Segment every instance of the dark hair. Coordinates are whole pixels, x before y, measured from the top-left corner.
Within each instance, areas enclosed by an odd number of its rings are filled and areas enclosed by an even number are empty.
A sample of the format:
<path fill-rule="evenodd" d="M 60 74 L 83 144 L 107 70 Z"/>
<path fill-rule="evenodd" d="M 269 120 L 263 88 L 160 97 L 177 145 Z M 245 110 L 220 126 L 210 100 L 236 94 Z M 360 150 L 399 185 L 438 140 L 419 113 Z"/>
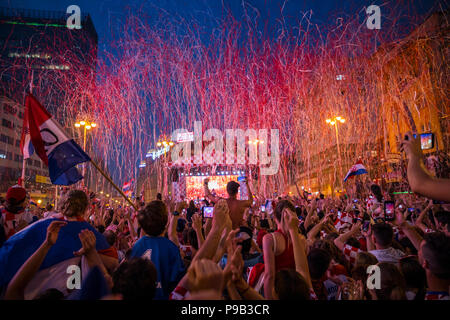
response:
<path fill-rule="evenodd" d="M 96 226 L 96 228 L 100 233 L 104 233 L 105 231 L 105 226 L 103 225 L 100 225 Z"/>
<path fill-rule="evenodd" d="M 267 219 L 260 219 L 260 228 L 265 229 L 269 229 L 270 227 L 269 223 Z"/>
<path fill-rule="evenodd" d="M 295 212 L 298 218 L 300 218 L 302 215 L 302 208 L 297 206 L 296 208 L 295 206 Z"/>
<path fill-rule="evenodd" d="M 405 252 L 409 252 L 406 249 L 409 249 L 411 254 L 417 255 L 417 250 L 413 244 L 409 239 L 410 238 L 405 237 L 400 240 L 399 241 L 400 244 L 405 250 Z"/>
<path fill-rule="evenodd" d="M 327 251 L 331 258 L 335 260 L 338 263 L 344 266 L 347 266 L 347 262 L 341 250 L 339 250 L 332 240 L 320 239 L 313 242 L 312 248 L 318 248 Z"/>
<path fill-rule="evenodd" d="M 331 256 L 326 250 L 317 248 L 312 248 L 308 254 L 307 258 L 311 277 L 314 280 L 318 280 L 324 275 L 328 268 L 330 264 L 331 260 Z"/>
<path fill-rule="evenodd" d="M 447 231 L 449 231 L 450 233 L 450 212 L 441 210 L 441 211 L 436 212 L 435 215 L 436 220 L 440 223 L 447 226 Z"/>
<path fill-rule="evenodd" d="M 428 261 L 428 268 L 437 278 L 442 279 L 450 279 L 450 237 L 446 236 L 443 232 L 434 232 L 432 233 L 426 233 L 424 239 L 425 243 L 422 247 L 422 255 L 425 260 Z"/>
<path fill-rule="evenodd" d="M 239 243 L 242 247 L 242 254 L 245 255 L 249 253 L 251 248 L 252 240 L 253 233 L 251 229 L 247 227 L 243 226 L 241 226 L 238 234 L 241 233 L 246 233 L 248 234 L 250 238 L 246 240 L 242 241 L 239 242 Z"/>
<path fill-rule="evenodd" d="M 234 181 L 231 181 L 227 183 L 227 188 L 226 186 L 227 193 L 231 196 L 237 195 L 240 184 Z"/>
<path fill-rule="evenodd" d="M 87 196 L 85 192 L 81 190 L 70 190 L 66 196 L 64 202 L 62 206 L 62 212 L 64 216 L 71 217 L 82 216 L 88 206 L 89 201 Z"/>
<path fill-rule="evenodd" d="M 162 199 L 162 194 L 161 193 L 157 193 L 156 198 L 156 199 L 161 201 Z"/>
<path fill-rule="evenodd" d="M 308 286 L 305 280 L 299 273 L 294 270 L 290 269 L 282 269 L 276 273 L 274 281 L 274 289 L 278 296 L 279 300 L 310 300 L 310 291 Z"/>
<path fill-rule="evenodd" d="M 354 237 L 352 237 L 348 239 L 346 243 L 347 244 L 351 246 L 359 249 L 361 248 L 361 243 Z"/>
<path fill-rule="evenodd" d="M 321 220 L 322 220 L 325 214 L 323 210 L 320 210 L 317 214 L 318 218 Z"/>
<path fill-rule="evenodd" d="M 332 232 L 328 234 L 327 234 L 324 239 L 324 240 L 333 241 L 340 236 L 339 235 L 337 232 Z"/>
<path fill-rule="evenodd" d="M 186 231 L 186 239 L 187 237 L 188 242 L 191 246 L 197 250 L 199 249 L 198 244 L 197 234 L 196 231 L 192 228 L 190 228 L 184 231 Z"/>
<path fill-rule="evenodd" d="M 114 246 L 116 242 L 117 238 L 116 234 L 112 231 L 110 230 L 106 230 L 103 234 L 103 235 L 110 246 Z"/>
<path fill-rule="evenodd" d="M 157 277 L 157 271 L 154 265 L 150 260 L 142 258 L 132 258 L 121 263 L 114 273 L 113 276 L 113 285 L 112 292 L 116 294 L 121 294 L 124 300 L 152 300 L 155 294 Z"/>
<path fill-rule="evenodd" d="M 186 220 L 184 219 L 178 219 L 176 228 L 176 232 L 182 233 L 185 228 L 186 224 Z"/>
<path fill-rule="evenodd" d="M 381 288 L 379 289 L 375 289 L 376 295 L 378 300 L 405 300 L 406 298 L 405 292 L 406 284 L 403 276 L 397 266 L 391 263 L 382 262 L 377 264 L 380 268 Z"/>
<path fill-rule="evenodd" d="M 50 288 L 48 289 L 35 298 L 35 300 L 64 300 L 64 295 L 62 292 L 55 288 Z"/>
<path fill-rule="evenodd" d="M 363 283 L 367 283 L 366 282 L 368 276 L 367 272 L 367 268 L 372 265 L 376 265 L 378 262 L 377 258 L 372 254 L 368 252 L 364 251 L 360 251 L 356 256 L 356 260 L 353 266 L 352 265 L 351 274 L 353 279 L 358 280 L 363 280 Z"/>
<path fill-rule="evenodd" d="M 196 211 L 197 207 L 196 209 L 195 202 L 192 200 L 190 200 L 189 205 L 189 209 L 192 211 Z"/>
<path fill-rule="evenodd" d="M 47 211 L 51 211 L 53 207 L 53 205 L 49 203 L 48 203 L 45 208 Z"/>
<path fill-rule="evenodd" d="M 400 259 L 399 262 L 400 268 L 405 280 L 407 288 L 411 288 L 418 289 L 417 293 L 414 300 L 424 300 L 425 296 L 426 288 L 427 284 L 426 273 L 424 269 L 420 264 L 416 256 L 409 256 Z"/>
<path fill-rule="evenodd" d="M 380 186 L 376 184 L 372 184 L 370 188 L 372 193 L 373 193 L 376 198 L 378 202 L 381 202 L 383 198 Z"/>
<path fill-rule="evenodd" d="M 296 211 L 295 208 L 295 207 L 290 201 L 286 200 L 282 200 L 278 202 L 277 203 L 274 212 L 275 217 L 278 222 L 281 222 L 282 220 L 282 213 L 285 208 L 287 208 L 294 212 Z"/>
<path fill-rule="evenodd" d="M 168 215 L 166 205 L 162 201 L 156 200 L 146 205 L 144 208 L 140 210 L 137 217 L 139 224 L 147 235 L 152 236 L 158 236 L 164 232 L 168 219 Z"/>
<path fill-rule="evenodd" d="M 393 237 L 393 230 L 391 225 L 387 223 L 383 222 L 372 225 L 372 232 L 376 240 L 377 244 L 384 247 L 388 247 L 388 246 L 392 245 Z"/>

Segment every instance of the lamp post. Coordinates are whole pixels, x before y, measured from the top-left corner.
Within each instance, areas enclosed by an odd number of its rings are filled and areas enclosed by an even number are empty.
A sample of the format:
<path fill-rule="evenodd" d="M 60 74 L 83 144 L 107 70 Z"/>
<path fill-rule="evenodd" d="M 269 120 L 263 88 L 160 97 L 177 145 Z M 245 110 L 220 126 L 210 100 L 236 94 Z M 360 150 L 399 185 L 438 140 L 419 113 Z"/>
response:
<path fill-rule="evenodd" d="M 86 137 L 87 131 L 97 127 L 97 124 L 94 122 L 90 122 L 83 120 L 79 121 L 74 124 L 76 128 L 84 127 L 83 128 L 83 151 L 85 151 L 86 147 Z M 82 182 L 84 187 L 84 180 L 86 169 L 86 163 L 83 163 L 83 180 Z"/>
<path fill-rule="evenodd" d="M 168 186 L 167 179 L 168 174 L 166 164 L 166 159 L 167 161 L 166 155 L 170 148 L 174 146 L 174 142 L 169 139 L 164 135 L 162 136 L 161 136 L 157 143 L 157 147 L 163 147 L 163 156 L 161 160 L 160 161 L 161 166 L 163 166 L 162 170 L 163 180 L 163 188 L 162 193 L 166 199 L 168 193 L 168 189 L 167 191 Z M 160 190 L 159 185 L 158 183 L 158 188 L 156 189 Z"/>
<path fill-rule="evenodd" d="M 340 116 L 336 116 L 331 119 L 326 119 L 326 123 L 335 127 L 336 142 L 337 146 L 337 151 L 339 159 L 339 172 L 340 178 L 342 175 L 342 161 L 339 142 L 338 121 L 339 122 L 342 124 L 345 123 L 346 119 Z M 341 187 L 342 186 L 341 181 L 339 178 L 339 187 Z"/>

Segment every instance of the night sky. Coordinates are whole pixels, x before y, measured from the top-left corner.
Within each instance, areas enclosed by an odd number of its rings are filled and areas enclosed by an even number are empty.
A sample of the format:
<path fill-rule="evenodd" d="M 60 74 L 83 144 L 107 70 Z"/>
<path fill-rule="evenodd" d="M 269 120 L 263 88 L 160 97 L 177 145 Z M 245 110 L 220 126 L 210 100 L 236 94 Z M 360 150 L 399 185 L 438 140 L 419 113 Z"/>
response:
<path fill-rule="evenodd" d="M 104 50 L 109 51 L 108 44 L 112 41 L 110 30 L 118 30 L 124 22 L 129 11 L 134 13 L 141 10 L 154 21 L 148 21 L 150 24 L 158 20 L 158 15 L 164 12 L 176 19 L 195 20 L 198 25 L 206 30 L 214 29 L 216 19 L 223 17 L 226 13 L 225 8 L 231 11 L 235 18 L 242 21 L 245 15 L 252 17 L 257 17 L 261 24 L 261 29 L 270 36 L 276 35 L 281 19 L 287 27 L 295 26 L 304 13 L 312 13 L 312 22 L 321 25 L 332 26 L 338 17 L 360 12 L 361 22 L 363 18 L 364 8 L 372 4 L 379 4 L 383 11 L 383 5 L 390 5 L 394 3 L 398 13 L 406 16 L 411 15 L 415 12 L 421 15 L 426 15 L 438 6 L 441 1 L 425 0 L 403 1 L 347 0 L 317 0 L 313 1 L 301 0 L 250 0 L 246 1 L 234 0 L 134 0 L 125 1 L 117 0 L 38 0 L 0 0 L 0 6 L 7 7 L 59 11 L 65 11 L 69 5 L 75 4 L 80 7 L 82 14 L 90 13 L 99 36 L 99 54 Z"/>
<path fill-rule="evenodd" d="M 440 4 L 446 0 L 413 0 L 409 1 L 397 0 L 390 1 L 370 0 L 251 0 L 244 1 L 238 0 L 131 0 L 127 1 L 117 0 L 0 0 L 0 7 L 20 8 L 66 12 L 68 5 L 79 5 L 82 14 L 90 14 L 99 37 L 98 49 L 99 59 L 106 51 L 116 55 L 110 44 L 115 40 L 113 34 L 119 35 L 129 14 L 141 16 L 140 12 L 145 13 L 146 23 L 151 24 L 161 22 L 161 16 L 170 17 L 175 22 L 184 20 L 182 26 L 193 23 L 203 29 L 205 35 L 204 42 L 208 37 L 208 33 L 212 32 L 216 26 L 220 25 L 219 21 L 229 13 L 244 27 L 241 34 L 245 34 L 245 26 L 249 17 L 252 21 L 257 21 L 259 30 L 269 39 L 279 35 L 281 23 L 290 31 L 294 29 L 305 14 L 311 17 L 310 22 L 319 26 L 321 33 L 338 25 L 338 19 L 357 16 L 362 24 L 366 16 L 365 9 L 373 3 L 381 6 L 381 27 L 385 26 L 386 30 L 409 30 L 414 27 L 409 18 L 418 15 L 423 18 L 439 9 Z M 394 21 L 383 15 L 383 11 L 392 9 L 391 16 L 401 18 Z M 240 45 L 245 47 L 245 38 Z M 414 24 L 422 21 L 414 21 Z"/>

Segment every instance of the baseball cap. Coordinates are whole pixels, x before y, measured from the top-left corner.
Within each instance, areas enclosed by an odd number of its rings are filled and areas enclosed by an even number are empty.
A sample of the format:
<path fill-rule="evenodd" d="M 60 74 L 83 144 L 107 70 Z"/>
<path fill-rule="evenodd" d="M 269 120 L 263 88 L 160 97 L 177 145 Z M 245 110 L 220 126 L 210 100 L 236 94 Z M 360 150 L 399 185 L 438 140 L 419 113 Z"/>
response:
<path fill-rule="evenodd" d="M 20 203 L 25 200 L 26 196 L 26 190 L 22 187 L 19 185 L 14 185 L 7 190 L 6 197 L 6 201 L 10 202 L 11 203 L 16 204 Z"/>

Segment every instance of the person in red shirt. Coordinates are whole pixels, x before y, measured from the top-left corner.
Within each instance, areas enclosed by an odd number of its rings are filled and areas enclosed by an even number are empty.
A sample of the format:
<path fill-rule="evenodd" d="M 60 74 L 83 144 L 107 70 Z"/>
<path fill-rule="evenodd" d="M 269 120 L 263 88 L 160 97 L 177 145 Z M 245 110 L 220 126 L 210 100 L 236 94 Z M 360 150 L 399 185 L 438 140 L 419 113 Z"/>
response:
<path fill-rule="evenodd" d="M 8 239 L 27 224 L 23 218 L 23 213 L 25 212 L 27 196 L 26 190 L 22 186 L 16 185 L 9 188 L 6 195 L 5 207 L 2 211 L 2 219 L 4 231 L 5 231 L 6 239 Z"/>

